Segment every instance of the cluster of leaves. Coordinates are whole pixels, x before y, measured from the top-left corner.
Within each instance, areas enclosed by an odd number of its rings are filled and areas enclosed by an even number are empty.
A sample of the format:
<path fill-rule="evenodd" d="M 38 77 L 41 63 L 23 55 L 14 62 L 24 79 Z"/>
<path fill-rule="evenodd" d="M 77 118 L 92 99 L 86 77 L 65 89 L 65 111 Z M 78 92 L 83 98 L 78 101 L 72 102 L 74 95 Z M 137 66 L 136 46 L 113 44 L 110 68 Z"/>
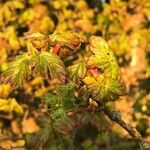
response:
<path fill-rule="evenodd" d="M 80 117 L 84 115 L 83 110 L 96 112 L 102 104 L 112 100 L 117 100 L 119 96 L 124 94 L 125 85 L 121 81 L 121 75 L 119 67 L 114 56 L 113 52 L 107 44 L 102 38 L 94 36 L 90 38 L 89 48 L 91 52 L 90 56 L 86 63 L 82 62 L 78 64 L 68 67 L 69 73 L 62 60 L 58 57 L 60 53 L 56 53 L 56 48 L 59 52 L 65 45 L 72 49 L 76 49 L 79 48 L 81 41 L 78 35 L 74 33 L 67 33 L 61 33 L 53 35 L 47 36 L 37 33 L 30 34 L 25 37 L 29 40 L 27 43 L 28 52 L 17 57 L 14 61 L 9 63 L 7 70 L 4 71 L 5 78 L 15 85 L 23 85 L 23 82 L 26 78 L 31 76 L 31 69 L 36 76 L 36 72 L 43 74 L 47 76 L 47 80 L 52 79 L 56 76 L 53 75 L 58 75 L 57 78 L 61 79 L 61 83 L 69 82 L 67 85 L 60 86 L 56 92 L 56 96 L 50 93 L 46 94 L 45 99 L 46 104 L 50 109 L 51 129 L 49 126 L 39 131 L 35 138 L 37 146 L 43 146 L 49 139 L 52 130 L 64 133 L 71 130 L 75 126 L 70 120 L 67 115 L 69 113 L 73 113 L 74 111 L 79 109 L 81 112 Z M 79 89 L 75 91 L 75 82 Z M 55 40 L 54 36 L 58 37 L 59 41 Z M 51 51 L 48 50 L 51 45 L 53 46 Z M 61 48 L 57 49 L 57 44 L 59 44 Z M 61 75 L 63 75 L 65 80 L 63 82 Z M 99 72 L 98 69 L 102 69 L 103 73 Z M 75 112 L 73 116 L 74 117 L 78 114 Z M 74 80 L 74 84 L 70 82 Z M 80 81 L 82 83 L 78 83 L 76 81 Z M 90 100 L 92 104 L 88 104 Z M 69 41 L 69 36 L 72 41 Z M 43 135 L 47 132 L 46 136 Z M 74 96 L 76 92 L 77 96 Z M 95 97 L 96 94 L 99 97 Z M 94 98 L 96 100 L 92 102 Z M 67 129 L 63 126 L 67 126 Z M 97 72 L 94 70 L 97 69 Z M 93 106 L 89 105 L 93 104 Z"/>
<path fill-rule="evenodd" d="M 63 63 L 60 58 L 52 53 L 54 53 L 56 48 L 54 46 L 54 51 L 53 49 L 51 54 L 49 51 L 51 51 L 47 48 L 51 45 L 57 45 L 54 43 L 60 44 L 61 47 L 60 52 L 60 54 L 63 50 L 66 55 L 67 51 L 64 51 L 63 47 L 66 46 L 71 47 L 72 51 L 70 49 L 70 53 L 74 50 L 76 50 L 80 45 L 81 41 L 78 35 L 74 33 L 69 33 L 61 34 L 63 33 L 53 34 L 48 37 L 38 33 L 33 33 L 35 34 L 27 35 L 26 38 L 30 40 L 27 44 L 28 48 L 27 46 L 29 52 L 21 55 L 17 57 L 15 61 L 8 64 L 8 69 L 6 69 L 4 75 L 8 76 L 8 80 L 6 77 L 6 80 L 13 81 L 11 82 L 15 85 L 19 85 L 21 86 L 24 79 L 31 77 L 32 71 L 36 74 L 38 71 L 41 75 L 48 76 L 49 73 L 49 77 L 53 78 L 57 75 L 60 79 L 64 79 L 65 81 L 65 75 L 66 73 L 65 68 Z M 58 40 L 60 42 L 57 42 L 57 38 Z M 70 42 L 69 40 L 70 37 Z"/>
<path fill-rule="evenodd" d="M 113 52 L 101 38 L 94 36 L 90 38 L 93 34 L 101 36 L 107 41 L 114 51 L 121 67 L 127 87 L 128 96 L 121 98 L 127 103 L 132 103 L 133 108 L 130 114 L 132 114 L 134 123 L 137 125 L 137 128 L 148 141 L 149 139 L 150 130 L 149 125 L 149 87 L 150 65 L 149 61 L 150 45 L 150 32 L 149 28 L 150 20 L 150 2 L 146 0 L 139 1 L 135 0 L 126 1 L 122 0 L 113 0 L 109 1 L 99 0 L 55 0 L 51 1 L 35 0 L 8 0 L 6 1 L 2 0 L 0 3 L 0 73 L 7 69 L 5 76 L 0 75 L 0 81 L 8 81 L 0 86 L 0 109 L 2 121 L 1 120 L 2 131 L 2 135 L 12 135 L 24 139 L 24 133 L 16 133 L 10 126 L 11 132 L 5 126 L 7 120 L 11 125 L 14 120 L 18 124 L 22 124 L 22 120 L 14 115 L 19 115 L 25 112 L 22 117 L 26 119 L 26 111 L 29 112 L 27 116 L 35 118 L 45 112 L 50 106 L 50 116 L 54 112 L 59 112 L 47 119 L 47 126 L 52 134 L 50 123 L 53 116 L 63 114 L 68 118 L 67 113 L 64 108 L 65 103 L 60 106 L 51 108 L 54 104 L 46 103 L 49 106 L 43 110 L 40 100 L 43 95 L 48 91 L 52 92 L 49 95 L 56 103 L 64 101 L 60 97 L 62 91 L 59 93 L 59 85 L 69 82 L 75 82 L 77 87 L 73 87 L 75 95 L 72 92 L 72 102 L 76 101 L 80 96 L 82 103 L 81 105 L 74 103 L 69 103 L 69 111 L 75 111 L 74 108 L 84 105 L 88 108 L 88 113 L 95 112 L 98 108 L 101 102 L 105 102 L 117 100 L 119 96 L 125 94 L 125 87 L 120 74 L 120 70 L 114 56 Z M 105 136 L 98 132 L 94 133 L 96 138 L 91 138 L 85 135 L 82 142 L 77 141 L 76 145 L 80 145 L 79 149 L 96 149 L 98 146 L 108 150 L 107 144 L 115 149 L 120 149 L 120 142 L 124 149 L 136 149 L 131 143 L 127 144 L 125 138 L 120 141 L 116 133 L 122 134 L 118 130 L 114 130 L 115 134 L 109 134 L 107 125 L 105 132 L 109 138 L 105 138 Z M 64 148 L 75 143 L 65 143 L 70 140 L 73 141 L 72 137 L 66 136 L 64 140 L 60 140 L 54 142 L 55 144 L 50 143 L 52 150 L 56 147 L 62 148 L 64 142 Z M 81 134 L 77 134 L 75 139 L 84 135 L 81 129 Z M 44 130 L 46 138 L 50 138 L 47 130 Z M 12 145 L 8 148 L 3 147 L 0 140 L 0 146 L 5 149 L 12 149 Z M 104 124 L 102 117 L 97 124 Z M 118 101 L 117 106 L 122 105 L 122 101 Z M 92 124 L 87 131 L 94 129 Z M 109 102 L 108 104 L 114 107 L 114 103 Z M 68 123 L 64 125 L 72 130 L 72 126 L 69 128 Z M 41 146 L 44 145 L 46 141 L 38 144 Z M 20 54 L 15 59 L 13 58 L 16 54 Z M 118 141 L 112 141 L 115 137 Z M 65 131 L 65 128 L 58 131 Z M 140 84 L 144 82 L 144 87 Z M 141 91 L 145 91 L 144 96 Z M 10 141 L 4 145 L 9 145 Z M 44 124 L 41 128 L 45 129 Z M 13 88 L 19 85 L 21 87 Z M 126 148 L 124 145 L 130 145 Z M 121 113 L 125 113 L 120 109 Z M 93 117 L 97 116 L 94 113 Z M 84 128 L 88 127 L 85 124 Z M 29 32 L 24 36 L 23 34 Z M 103 141 L 104 137 L 104 143 L 99 141 Z M 124 109 L 128 110 L 128 107 Z M 73 149 L 73 147 L 68 148 Z"/>

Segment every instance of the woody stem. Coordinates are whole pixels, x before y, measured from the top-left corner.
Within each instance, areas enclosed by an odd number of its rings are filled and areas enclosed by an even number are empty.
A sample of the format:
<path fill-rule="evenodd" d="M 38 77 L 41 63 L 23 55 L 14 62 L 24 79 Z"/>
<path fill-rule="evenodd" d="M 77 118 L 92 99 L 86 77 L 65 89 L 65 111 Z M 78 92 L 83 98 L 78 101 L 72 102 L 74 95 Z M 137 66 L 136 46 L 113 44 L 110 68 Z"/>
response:
<path fill-rule="evenodd" d="M 144 140 L 141 136 L 139 132 L 133 127 L 127 124 L 121 117 L 119 113 L 115 110 L 113 110 L 105 106 L 103 108 L 103 112 L 113 121 L 120 125 L 121 127 L 125 129 L 134 140 L 137 144 L 138 142 L 139 147 L 140 145 L 141 150 L 148 150 L 150 149 L 150 145 L 146 142 Z"/>

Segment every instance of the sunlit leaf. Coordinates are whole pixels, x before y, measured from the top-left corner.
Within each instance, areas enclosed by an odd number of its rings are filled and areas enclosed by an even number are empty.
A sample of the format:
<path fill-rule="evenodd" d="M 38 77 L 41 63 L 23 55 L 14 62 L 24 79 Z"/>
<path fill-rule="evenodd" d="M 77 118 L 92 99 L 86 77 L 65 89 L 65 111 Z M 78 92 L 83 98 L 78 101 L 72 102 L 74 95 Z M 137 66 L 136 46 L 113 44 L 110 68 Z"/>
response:
<path fill-rule="evenodd" d="M 107 101 L 111 100 L 115 100 L 119 97 L 117 96 L 124 95 L 126 91 L 126 90 L 125 86 L 122 80 L 121 73 L 120 69 L 118 65 L 115 57 L 113 51 L 103 39 L 99 37 L 93 36 L 92 36 L 90 40 L 90 47 L 89 45 L 90 50 L 95 54 L 91 56 L 90 56 L 87 63 L 88 67 L 96 67 L 102 71 L 99 71 L 98 78 L 94 81 L 92 78 L 90 79 L 85 78 L 83 81 L 84 81 L 84 83 L 88 85 L 89 90 L 92 93 L 93 97 L 99 100 L 103 100 Z M 92 79 L 92 82 L 88 82 L 91 81 Z"/>
<path fill-rule="evenodd" d="M 95 98 L 97 100 L 103 101 L 101 100 L 108 101 L 117 100 L 119 96 L 124 95 L 125 93 L 125 88 L 126 87 L 122 86 L 122 83 L 114 79 L 105 77 L 104 76 L 100 76 L 97 80 L 98 81 L 93 82 L 93 83 L 88 85 L 89 90 L 92 94 L 93 98 Z"/>
<path fill-rule="evenodd" d="M 20 85 L 18 86 L 22 85 L 23 81 L 24 81 L 24 79 L 28 78 L 31 74 L 30 60 L 30 56 L 27 54 L 22 54 L 24 55 L 17 56 L 15 60 L 9 63 L 7 70 L 4 71 L 4 75 L 6 76 L 6 81 L 7 81 L 11 82 L 10 81 L 15 85 Z"/>
<path fill-rule="evenodd" d="M 79 47 L 81 43 L 82 42 L 84 41 L 83 36 L 82 38 L 79 34 L 72 32 L 65 32 L 63 33 L 55 33 L 49 36 L 50 39 L 52 44 L 55 45 L 56 43 L 60 43 L 62 47 L 63 46 L 67 46 L 72 49 L 75 49 Z"/>
<path fill-rule="evenodd" d="M 72 79 L 74 81 L 76 81 L 83 78 L 85 76 L 86 72 L 86 68 L 84 62 L 81 62 L 79 63 L 68 67 L 68 72 L 71 80 Z"/>
<path fill-rule="evenodd" d="M 51 74 L 50 75 L 51 78 L 57 77 L 55 76 L 62 78 L 60 77 L 64 77 L 65 79 L 65 75 L 66 73 L 65 68 L 63 63 L 59 58 L 58 56 L 47 52 L 43 52 L 39 53 L 35 53 L 37 54 L 33 57 L 32 61 L 35 63 L 35 70 L 39 72 L 43 75 Z"/>
<path fill-rule="evenodd" d="M 75 94 L 75 85 L 72 83 L 68 83 L 68 84 L 60 86 L 57 91 L 57 95 L 55 95 L 51 93 L 49 93 L 45 94 L 44 98 L 47 105 L 50 106 L 52 111 L 51 112 L 53 116 L 54 118 L 54 116 L 61 117 L 61 112 L 62 114 L 63 115 L 68 112 L 73 110 L 74 109 L 78 106 L 83 104 L 85 101 L 80 98 L 76 97 Z"/>
<path fill-rule="evenodd" d="M 75 51 L 80 47 L 82 41 L 83 42 L 84 40 L 85 39 L 76 33 L 72 32 L 65 32 L 63 33 L 55 33 L 49 36 L 51 45 L 56 45 L 57 43 L 60 44 L 61 47 L 65 47 L 61 49 L 60 49 L 59 53 L 61 57 L 62 53 L 65 57 L 65 50 L 67 54 L 66 55 L 72 54 Z"/>
<path fill-rule="evenodd" d="M 25 37 L 32 45 L 32 46 L 38 50 L 46 50 L 48 47 L 48 37 L 44 35 L 37 32 L 35 33 L 26 33 Z"/>

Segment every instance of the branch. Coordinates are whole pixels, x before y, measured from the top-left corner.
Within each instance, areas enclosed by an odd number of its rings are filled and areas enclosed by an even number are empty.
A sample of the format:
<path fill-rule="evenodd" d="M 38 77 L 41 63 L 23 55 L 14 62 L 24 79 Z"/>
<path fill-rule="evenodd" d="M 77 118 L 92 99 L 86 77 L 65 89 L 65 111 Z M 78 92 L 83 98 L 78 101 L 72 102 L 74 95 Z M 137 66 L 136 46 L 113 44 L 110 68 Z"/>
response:
<path fill-rule="evenodd" d="M 150 145 L 146 142 L 144 140 L 141 136 L 140 134 L 136 129 L 129 125 L 124 122 L 124 119 L 123 121 L 119 113 L 120 112 L 118 112 L 115 110 L 110 109 L 105 106 L 103 107 L 103 111 L 110 119 L 118 124 L 127 131 L 137 144 L 140 146 L 141 150 L 150 150 Z"/>

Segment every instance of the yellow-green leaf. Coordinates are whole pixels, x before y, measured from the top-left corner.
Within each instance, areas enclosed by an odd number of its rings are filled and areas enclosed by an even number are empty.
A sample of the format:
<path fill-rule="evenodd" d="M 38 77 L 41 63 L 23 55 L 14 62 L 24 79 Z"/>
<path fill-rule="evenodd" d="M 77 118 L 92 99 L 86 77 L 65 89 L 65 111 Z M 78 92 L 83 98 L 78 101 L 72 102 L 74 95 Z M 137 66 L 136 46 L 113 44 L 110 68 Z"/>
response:
<path fill-rule="evenodd" d="M 76 81 L 80 79 L 84 78 L 84 77 L 86 73 L 86 68 L 84 62 L 81 62 L 79 63 L 68 67 L 68 72 L 71 80 Z"/>

